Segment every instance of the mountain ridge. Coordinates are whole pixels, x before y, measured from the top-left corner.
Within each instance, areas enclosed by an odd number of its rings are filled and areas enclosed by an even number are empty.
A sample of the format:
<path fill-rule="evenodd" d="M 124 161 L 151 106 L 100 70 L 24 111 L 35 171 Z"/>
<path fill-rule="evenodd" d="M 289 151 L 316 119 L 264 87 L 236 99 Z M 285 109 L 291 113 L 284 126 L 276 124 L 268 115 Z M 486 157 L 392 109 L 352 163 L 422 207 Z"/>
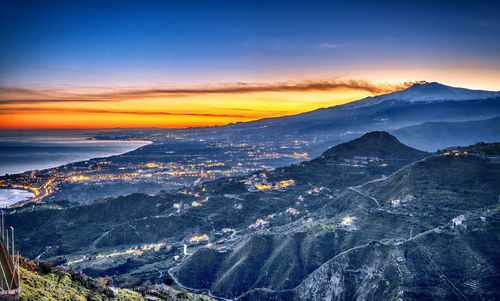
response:
<path fill-rule="evenodd" d="M 479 142 L 486 142 L 491 143 L 499 140 L 498 134 L 500 126 L 500 116 L 489 119 L 476 120 L 460 122 L 445 122 L 441 121 L 427 122 L 417 125 L 391 130 L 389 132 L 397 137 L 403 143 L 410 146 L 420 148 L 427 151 L 434 151 L 448 147 L 463 145 L 470 145 Z"/>
<path fill-rule="evenodd" d="M 290 115 L 266 118 L 248 122 L 239 122 L 229 125 L 249 123 L 284 118 L 289 118 L 305 114 L 309 114 L 321 111 L 335 109 L 352 109 L 379 104 L 386 101 L 393 100 L 399 100 L 412 101 L 411 96 L 413 96 L 415 101 L 427 101 L 436 100 L 443 101 L 447 100 L 460 101 L 479 99 L 487 99 L 500 97 L 500 91 L 478 90 L 450 86 L 435 82 L 427 82 L 425 83 L 417 83 L 407 88 L 393 92 L 388 93 L 375 96 L 371 96 L 343 104 L 319 108 L 313 110 Z M 436 95 L 429 95 L 429 93 L 433 93 Z"/>
<path fill-rule="evenodd" d="M 214 132 L 222 134 L 229 134 L 258 139 L 264 132 L 268 137 L 295 138 L 304 136 L 320 142 L 333 139 L 344 141 L 354 138 L 363 133 L 376 130 L 383 131 L 389 131 L 404 127 L 413 126 L 428 122 L 461 122 L 494 118 L 500 116 L 500 92 L 488 91 L 482 91 L 466 90 L 465 95 L 474 95 L 469 97 L 462 97 L 462 93 L 458 93 L 460 99 L 445 99 L 437 101 L 410 101 L 394 99 L 394 95 L 401 95 L 401 93 L 413 93 L 411 88 L 392 93 L 364 99 L 346 104 L 324 108 L 298 114 L 233 124 L 217 128 Z M 433 83 L 423 85 L 413 85 L 413 89 L 425 96 L 425 91 L 420 91 L 422 87 L 433 90 Z M 462 89 L 436 84 L 439 89 L 449 90 Z"/>
<path fill-rule="evenodd" d="M 405 89 L 381 95 L 368 97 L 348 104 L 353 104 L 349 107 L 355 107 L 378 104 L 379 103 L 392 100 L 411 102 L 421 102 L 444 101 L 449 100 L 458 101 L 478 99 L 482 99 L 495 98 L 500 96 L 500 91 L 476 90 L 445 85 L 437 82 L 426 82 L 424 83 L 417 83 Z"/>

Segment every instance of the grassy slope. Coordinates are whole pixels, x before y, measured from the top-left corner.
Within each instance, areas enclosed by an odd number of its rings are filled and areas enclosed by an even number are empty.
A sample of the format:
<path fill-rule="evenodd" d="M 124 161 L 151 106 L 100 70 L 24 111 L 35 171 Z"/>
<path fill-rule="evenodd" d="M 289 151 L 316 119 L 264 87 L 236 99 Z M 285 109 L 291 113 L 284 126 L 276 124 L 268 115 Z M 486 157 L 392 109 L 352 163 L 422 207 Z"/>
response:
<path fill-rule="evenodd" d="M 73 280 L 69 274 L 63 273 L 56 271 L 45 274 L 40 273 L 26 265 L 22 265 L 20 269 L 21 283 L 21 292 L 20 301 L 36 301 L 40 300 L 47 301 L 85 301 L 89 300 L 94 301 L 142 301 L 147 300 L 140 293 L 126 289 L 117 289 L 117 293 L 116 297 L 110 297 L 102 293 L 87 288 L 81 282 Z M 210 297 L 177 290 L 171 287 L 163 286 L 140 287 L 142 292 L 147 297 L 165 301 L 213 301 Z"/>
<path fill-rule="evenodd" d="M 124 289 L 119 289 L 118 297 L 112 298 L 108 297 L 101 293 L 92 292 L 88 289 L 84 287 L 81 283 L 71 280 L 70 276 L 64 275 L 60 280 L 60 274 L 52 272 L 46 275 L 42 275 L 38 273 L 21 267 L 20 271 L 21 281 L 21 295 L 20 300 L 24 301 L 33 300 L 47 300 L 62 301 L 66 300 L 70 301 L 101 300 L 110 300 L 123 301 L 128 300 L 135 301 L 144 300 L 139 293 Z M 93 298 L 87 298 L 91 296 Z"/>

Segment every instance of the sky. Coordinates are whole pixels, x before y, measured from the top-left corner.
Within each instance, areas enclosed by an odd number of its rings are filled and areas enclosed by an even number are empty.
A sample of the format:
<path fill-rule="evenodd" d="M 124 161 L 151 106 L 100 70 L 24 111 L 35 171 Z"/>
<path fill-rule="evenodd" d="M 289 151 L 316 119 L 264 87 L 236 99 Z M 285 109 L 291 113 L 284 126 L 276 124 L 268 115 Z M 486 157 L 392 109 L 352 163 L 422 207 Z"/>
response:
<path fill-rule="evenodd" d="M 477 89 L 500 90 L 500 18 L 500 2 L 496 1 L 150 1 L 0 1 L 0 128 L 103 128 L 126 127 L 183 127 L 217 125 L 292 114 L 345 103 L 365 97 L 402 89 L 416 81 L 436 81 L 450 85 Z"/>

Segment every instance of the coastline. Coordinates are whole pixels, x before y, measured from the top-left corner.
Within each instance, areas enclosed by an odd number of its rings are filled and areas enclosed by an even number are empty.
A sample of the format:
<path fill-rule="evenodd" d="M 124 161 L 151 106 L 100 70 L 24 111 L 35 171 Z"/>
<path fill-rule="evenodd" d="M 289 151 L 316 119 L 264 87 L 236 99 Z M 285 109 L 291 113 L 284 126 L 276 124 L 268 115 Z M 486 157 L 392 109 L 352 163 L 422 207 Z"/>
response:
<path fill-rule="evenodd" d="M 33 160 L 32 164 L 21 162 L 18 164 L 0 161 L 0 178 L 7 176 L 17 175 L 36 170 L 45 170 L 59 167 L 64 165 L 100 158 L 105 158 L 115 156 L 122 155 L 153 143 L 152 141 L 142 140 L 118 140 L 108 139 L 104 140 L 96 139 L 92 139 L 92 137 L 88 137 L 77 140 L 69 140 L 68 144 L 53 141 L 47 142 L 36 142 L 37 146 L 43 145 L 42 154 L 29 154 L 23 155 L 27 158 L 20 158 Z M 46 157 L 55 156 L 52 160 L 48 159 L 42 164 L 32 158 L 37 155 Z M 78 150 L 78 147 L 88 147 L 97 145 L 95 149 L 85 150 L 87 151 Z M 56 149 L 61 147 L 66 149 L 66 153 L 59 153 Z M 48 146 L 54 148 L 50 154 L 45 148 Z M 109 150 L 112 146 L 118 149 L 115 151 Z M 9 167 L 9 164 L 5 165 L 3 163 L 9 163 L 14 167 Z M 31 142 L 27 142 L 27 146 L 31 146 Z M 6 142 L 0 140 L 0 145 Z M 4 150 L 5 154 L 9 155 L 11 154 Z M 127 148 L 125 144 L 131 145 Z M 19 160 L 16 156 L 14 159 Z M 102 145 L 109 144 L 105 146 Z"/>
<path fill-rule="evenodd" d="M 0 204 L 0 208 L 9 208 L 18 207 L 31 202 L 36 201 L 37 196 L 36 190 L 25 187 L 21 185 L 5 185 L 3 179 L 9 177 L 16 176 L 37 170 L 44 171 L 61 167 L 61 166 L 83 162 L 100 158 L 106 158 L 123 155 L 137 150 L 142 147 L 155 143 L 151 141 L 141 140 L 95 140 L 90 137 L 82 139 L 85 141 L 91 143 L 95 142 L 100 143 L 137 143 L 136 147 L 128 149 L 125 151 L 109 153 L 105 156 L 91 156 L 87 158 L 77 160 L 69 161 L 54 162 L 45 168 L 41 169 L 32 168 L 23 170 L 24 171 L 13 173 L 5 173 L 0 175 L 0 201 L 6 202 L 8 197 L 12 195 L 21 194 L 16 191 L 21 191 L 25 192 L 25 197 L 21 200 L 5 205 Z M 28 194 L 32 195 L 29 197 L 26 195 Z"/>
<path fill-rule="evenodd" d="M 34 197 L 34 193 L 28 190 L 23 189 L 19 188 L 12 188 L 0 187 L 0 209 L 10 208 L 15 205 L 22 202 L 28 201 Z"/>

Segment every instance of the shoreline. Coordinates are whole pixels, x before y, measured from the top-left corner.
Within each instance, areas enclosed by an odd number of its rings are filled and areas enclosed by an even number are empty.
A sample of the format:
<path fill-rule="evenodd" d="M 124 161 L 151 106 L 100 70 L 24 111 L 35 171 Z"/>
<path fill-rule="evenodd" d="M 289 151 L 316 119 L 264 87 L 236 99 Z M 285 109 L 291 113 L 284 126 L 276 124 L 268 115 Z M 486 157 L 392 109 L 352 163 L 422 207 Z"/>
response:
<path fill-rule="evenodd" d="M 7 173 L 0 175 L 0 195 L 4 190 L 13 191 L 23 191 L 32 195 L 29 197 L 6 206 L 0 206 L 0 208 L 12 208 L 19 207 L 32 202 L 36 202 L 37 195 L 33 189 L 29 189 L 15 185 L 3 185 L 3 181 L 2 178 L 13 177 L 37 170 L 42 171 L 58 168 L 65 165 L 78 163 L 101 158 L 106 158 L 123 155 L 137 150 L 145 146 L 153 144 L 155 142 L 144 140 L 110 140 L 112 139 L 104 140 L 88 140 L 93 137 L 83 138 L 82 142 L 83 141 L 92 143 L 93 142 L 114 142 L 118 143 L 123 142 L 131 142 L 142 143 L 134 148 L 123 152 L 112 154 L 105 156 L 94 156 L 88 159 L 71 161 L 64 163 L 51 166 L 41 169 L 28 169 L 21 172 L 13 173 Z"/>
<path fill-rule="evenodd" d="M 69 161 L 65 163 L 56 163 L 52 164 L 48 163 L 46 166 L 39 168 L 31 168 L 20 171 L 7 172 L 0 174 L 0 179 L 4 177 L 10 176 L 14 176 L 37 170 L 38 171 L 42 171 L 46 170 L 60 167 L 69 164 L 77 163 L 95 159 L 100 158 L 106 158 L 116 156 L 123 155 L 130 152 L 138 150 L 139 148 L 155 143 L 147 140 L 118 140 L 107 139 L 103 140 L 97 139 L 92 139 L 92 137 L 88 137 L 86 138 L 82 138 L 80 142 L 87 143 L 141 143 L 143 144 L 131 149 L 126 151 L 107 155 L 103 156 L 93 156 L 85 159 L 81 159 Z"/>
<path fill-rule="evenodd" d="M 20 188 L 4 187 L 0 187 L 0 209 L 6 209 L 13 208 L 10 206 L 15 206 L 16 204 L 30 200 L 36 195 L 31 191 L 24 189 Z M 9 201 L 9 197 L 16 198 L 14 197 L 20 198 L 22 197 L 22 199 L 16 201 L 10 202 Z M 5 195 L 1 193 L 6 190 Z M 23 194 L 24 194 L 24 196 L 19 196 Z"/>

